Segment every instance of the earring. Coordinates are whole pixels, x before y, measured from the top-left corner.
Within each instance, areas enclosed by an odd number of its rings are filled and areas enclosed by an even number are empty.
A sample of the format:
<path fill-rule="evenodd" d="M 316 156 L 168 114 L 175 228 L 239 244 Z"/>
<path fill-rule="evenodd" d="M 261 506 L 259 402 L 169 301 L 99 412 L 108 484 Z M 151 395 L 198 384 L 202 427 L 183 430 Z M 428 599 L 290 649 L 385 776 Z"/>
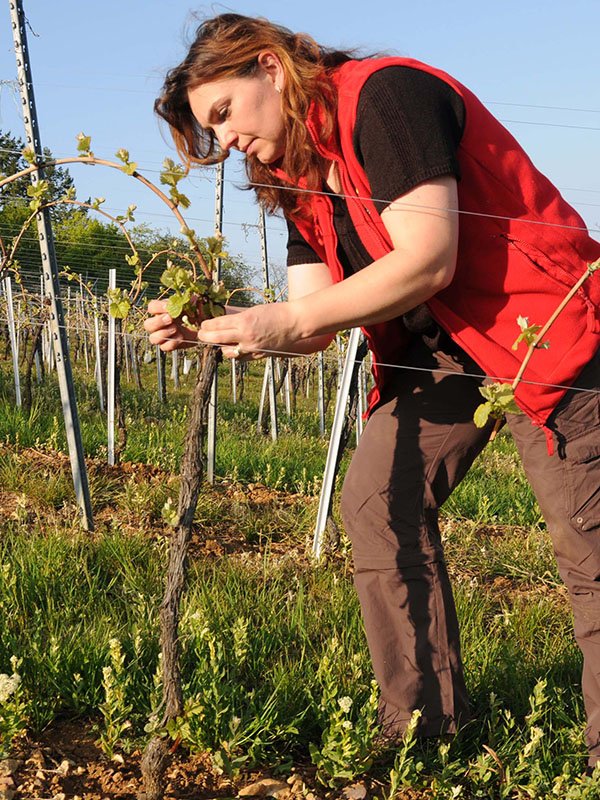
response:
<path fill-rule="evenodd" d="M 277 84 L 275 84 L 274 88 L 277 93 L 281 94 L 281 87 Z"/>

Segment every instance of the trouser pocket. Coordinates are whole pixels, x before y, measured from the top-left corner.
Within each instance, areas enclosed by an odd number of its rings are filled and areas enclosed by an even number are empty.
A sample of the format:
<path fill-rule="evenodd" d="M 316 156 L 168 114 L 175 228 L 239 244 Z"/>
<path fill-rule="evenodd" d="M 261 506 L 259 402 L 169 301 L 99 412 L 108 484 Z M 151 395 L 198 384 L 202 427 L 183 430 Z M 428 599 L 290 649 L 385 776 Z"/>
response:
<path fill-rule="evenodd" d="M 600 428 L 595 428 L 565 445 L 565 485 L 569 519 L 573 527 L 582 534 L 595 532 L 598 536 L 600 525 Z"/>

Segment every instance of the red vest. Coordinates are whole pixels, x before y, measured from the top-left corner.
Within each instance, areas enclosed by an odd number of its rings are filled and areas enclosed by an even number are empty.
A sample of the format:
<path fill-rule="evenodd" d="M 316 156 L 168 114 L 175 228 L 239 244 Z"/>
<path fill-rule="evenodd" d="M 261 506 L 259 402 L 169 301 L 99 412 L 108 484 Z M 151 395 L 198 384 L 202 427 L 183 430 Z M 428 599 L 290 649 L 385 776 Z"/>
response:
<path fill-rule="evenodd" d="M 600 244 L 591 239 L 580 216 L 565 202 L 555 187 L 537 170 L 519 144 L 470 91 L 444 72 L 412 59 L 391 57 L 347 62 L 334 73 L 338 91 L 338 143 L 320 141 L 319 109 L 313 107 L 306 123 L 318 151 L 327 159 L 335 160 L 354 225 L 367 251 L 375 261 L 392 249 L 390 238 L 372 201 L 368 180 L 356 157 L 352 139 L 360 90 L 369 76 L 385 66 L 398 65 L 423 70 L 445 81 L 462 97 L 465 107 L 466 124 L 458 152 L 461 176 L 458 186 L 460 216 L 459 243 L 456 272 L 450 285 L 427 301 L 432 315 L 450 335 L 492 378 L 512 382 L 527 350 L 523 343 L 516 352 L 511 348 L 520 331 L 516 322 L 519 316 L 528 317 L 530 324 L 544 324 L 589 263 L 600 257 Z M 600 345 L 600 272 L 586 282 L 552 326 L 548 335 L 550 348 L 536 350 L 515 393 L 518 405 L 541 427 L 567 388 L 555 388 L 546 384 L 570 385 Z M 343 280 L 343 271 L 336 255 L 337 239 L 333 225 L 332 204 L 325 195 L 310 195 L 311 221 L 294 218 L 301 233 L 329 268 L 335 282 Z M 374 371 L 376 386 L 370 398 L 370 409 L 375 405 L 389 368 L 380 365 L 401 363 L 406 334 L 399 319 L 363 328 L 376 361 Z"/>

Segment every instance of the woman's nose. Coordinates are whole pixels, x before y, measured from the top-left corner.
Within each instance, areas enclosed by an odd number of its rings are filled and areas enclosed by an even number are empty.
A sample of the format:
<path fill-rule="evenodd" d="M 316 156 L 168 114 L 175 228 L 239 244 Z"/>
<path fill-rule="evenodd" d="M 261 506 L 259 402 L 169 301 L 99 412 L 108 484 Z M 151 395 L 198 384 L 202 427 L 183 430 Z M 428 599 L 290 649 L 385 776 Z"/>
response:
<path fill-rule="evenodd" d="M 219 130 L 217 132 L 217 136 L 221 149 L 226 150 L 230 149 L 234 146 L 238 139 L 237 133 L 230 128 L 224 126 Z"/>

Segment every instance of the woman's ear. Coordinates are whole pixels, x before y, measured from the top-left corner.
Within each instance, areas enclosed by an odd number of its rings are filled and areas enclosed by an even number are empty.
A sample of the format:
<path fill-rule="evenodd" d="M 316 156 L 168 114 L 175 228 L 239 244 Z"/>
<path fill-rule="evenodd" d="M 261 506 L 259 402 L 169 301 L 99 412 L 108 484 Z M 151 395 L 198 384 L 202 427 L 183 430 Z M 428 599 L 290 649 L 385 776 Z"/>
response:
<path fill-rule="evenodd" d="M 257 62 L 260 67 L 272 81 L 276 89 L 280 92 L 284 82 L 284 72 L 283 67 L 279 58 L 273 51 L 265 50 L 260 52 L 257 58 Z"/>

